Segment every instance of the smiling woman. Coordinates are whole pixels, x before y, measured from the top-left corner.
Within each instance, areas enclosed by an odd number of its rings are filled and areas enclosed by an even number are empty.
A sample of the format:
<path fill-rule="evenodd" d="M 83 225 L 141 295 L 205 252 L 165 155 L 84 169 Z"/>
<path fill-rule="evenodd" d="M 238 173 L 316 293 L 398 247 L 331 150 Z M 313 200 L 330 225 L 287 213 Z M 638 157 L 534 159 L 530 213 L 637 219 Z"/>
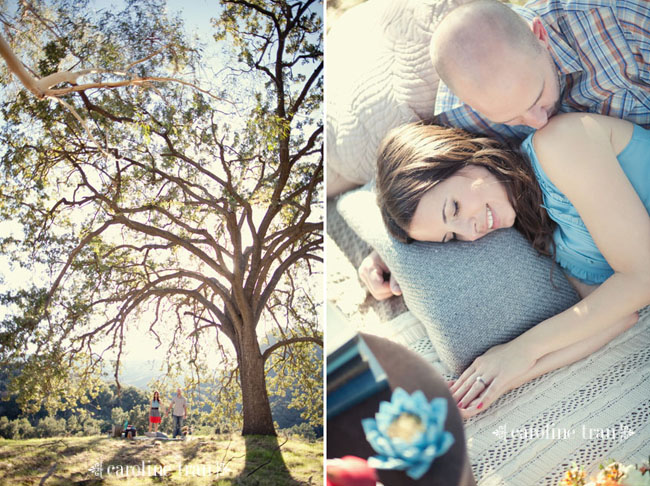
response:
<path fill-rule="evenodd" d="M 637 311 L 650 303 L 650 165 L 646 160 L 650 147 L 650 131 L 622 120 L 596 115 L 575 113 L 556 116 L 545 128 L 523 141 L 522 148 L 530 162 L 521 152 L 481 137 L 475 138 L 462 130 L 416 124 L 406 125 L 389 133 L 380 148 L 377 173 L 377 192 L 383 218 L 390 232 L 403 241 L 419 240 L 445 242 L 455 239 L 474 241 L 497 229 L 515 225 L 538 250 L 554 256 L 584 299 L 577 305 L 539 324 L 508 343 L 492 347 L 465 370 L 451 388 L 465 417 L 475 415 L 506 392 L 542 374 L 586 357 L 635 324 L 638 318 Z"/>

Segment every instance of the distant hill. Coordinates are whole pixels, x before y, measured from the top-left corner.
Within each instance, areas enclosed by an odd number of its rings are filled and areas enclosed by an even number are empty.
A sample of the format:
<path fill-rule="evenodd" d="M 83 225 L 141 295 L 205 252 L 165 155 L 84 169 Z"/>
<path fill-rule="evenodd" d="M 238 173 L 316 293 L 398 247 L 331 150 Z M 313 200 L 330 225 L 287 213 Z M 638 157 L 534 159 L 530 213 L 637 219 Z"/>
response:
<path fill-rule="evenodd" d="M 164 373 L 161 371 L 162 360 L 128 360 L 122 363 L 120 377 L 120 384 L 133 386 L 140 389 L 148 391 L 148 384 L 152 381 L 163 377 Z M 107 374 L 106 380 L 110 382 L 115 380 L 112 374 Z"/>
<path fill-rule="evenodd" d="M 144 391 L 149 391 L 148 384 L 154 380 L 163 377 L 164 373 L 160 371 L 163 360 L 136 360 L 127 360 L 122 364 L 120 376 L 120 385 L 125 386 L 129 385 Z M 273 418 L 278 424 L 280 428 L 287 428 L 305 422 L 300 416 L 301 411 L 288 408 L 292 395 L 290 391 L 285 397 L 276 396 L 271 398 L 271 406 Z M 107 374 L 105 378 L 107 382 L 113 383 L 114 379 L 112 374 Z M 314 359 L 322 359 L 322 351 L 319 349 L 315 354 Z M 204 384 L 201 386 L 205 389 L 210 389 L 210 384 Z M 319 437 L 322 433 L 320 429 L 316 432 Z"/>

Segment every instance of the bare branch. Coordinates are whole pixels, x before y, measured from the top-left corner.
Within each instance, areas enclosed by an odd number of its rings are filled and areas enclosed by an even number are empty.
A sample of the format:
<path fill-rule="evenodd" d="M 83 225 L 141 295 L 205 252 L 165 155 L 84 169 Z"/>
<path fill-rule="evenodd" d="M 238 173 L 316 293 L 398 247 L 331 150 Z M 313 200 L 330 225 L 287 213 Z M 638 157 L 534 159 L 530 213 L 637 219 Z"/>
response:
<path fill-rule="evenodd" d="M 37 79 L 25 69 L 21 61 L 16 56 L 11 48 L 2 35 L 0 35 L 0 54 L 4 59 L 10 71 L 15 74 L 24 86 L 38 98 L 41 99 L 46 95 L 39 85 Z"/>
<path fill-rule="evenodd" d="M 48 293 L 45 308 L 48 307 L 54 293 L 57 289 L 62 279 L 79 252 L 94 238 L 101 234 L 108 228 L 116 222 L 112 220 L 109 220 L 96 230 L 88 234 L 77 246 L 70 254 L 67 261 Z"/>
<path fill-rule="evenodd" d="M 308 342 L 313 343 L 319 345 L 322 349 L 323 345 L 323 341 L 321 338 L 310 336 L 306 336 L 304 337 L 298 337 L 290 338 L 286 340 L 278 342 L 266 349 L 262 355 L 263 360 L 266 361 L 274 351 L 280 348 L 284 347 L 289 346 L 296 343 L 304 343 Z"/>

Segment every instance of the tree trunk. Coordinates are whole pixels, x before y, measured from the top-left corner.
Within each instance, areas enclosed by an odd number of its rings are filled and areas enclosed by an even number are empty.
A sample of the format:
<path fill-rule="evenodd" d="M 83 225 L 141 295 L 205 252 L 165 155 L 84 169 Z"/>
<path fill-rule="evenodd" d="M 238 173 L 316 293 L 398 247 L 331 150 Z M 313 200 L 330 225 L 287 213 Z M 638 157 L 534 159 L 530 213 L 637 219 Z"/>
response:
<path fill-rule="evenodd" d="M 264 363 L 255 332 L 246 330 L 242 333 L 241 342 L 237 354 L 242 392 L 243 410 L 243 424 L 242 435 L 277 435 L 274 427 L 269 400 L 266 387 Z M 244 323 L 245 328 L 249 327 Z"/>

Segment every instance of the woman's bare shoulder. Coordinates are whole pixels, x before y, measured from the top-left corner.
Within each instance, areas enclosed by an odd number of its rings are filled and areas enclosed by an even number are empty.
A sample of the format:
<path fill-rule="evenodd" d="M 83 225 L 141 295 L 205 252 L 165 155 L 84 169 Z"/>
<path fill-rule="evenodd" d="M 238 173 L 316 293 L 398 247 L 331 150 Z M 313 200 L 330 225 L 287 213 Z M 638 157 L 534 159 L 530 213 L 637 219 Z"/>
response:
<path fill-rule="evenodd" d="M 554 152 L 553 148 L 562 150 L 565 144 L 571 144 L 578 147 L 582 144 L 595 144 L 599 145 L 608 144 L 616 154 L 620 153 L 627 145 L 631 139 L 634 128 L 633 124 L 624 120 L 599 114 L 574 112 L 558 114 L 552 118 L 546 126 L 536 132 L 534 139 L 535 148 L 538 148 L 544 152 Z"/>

